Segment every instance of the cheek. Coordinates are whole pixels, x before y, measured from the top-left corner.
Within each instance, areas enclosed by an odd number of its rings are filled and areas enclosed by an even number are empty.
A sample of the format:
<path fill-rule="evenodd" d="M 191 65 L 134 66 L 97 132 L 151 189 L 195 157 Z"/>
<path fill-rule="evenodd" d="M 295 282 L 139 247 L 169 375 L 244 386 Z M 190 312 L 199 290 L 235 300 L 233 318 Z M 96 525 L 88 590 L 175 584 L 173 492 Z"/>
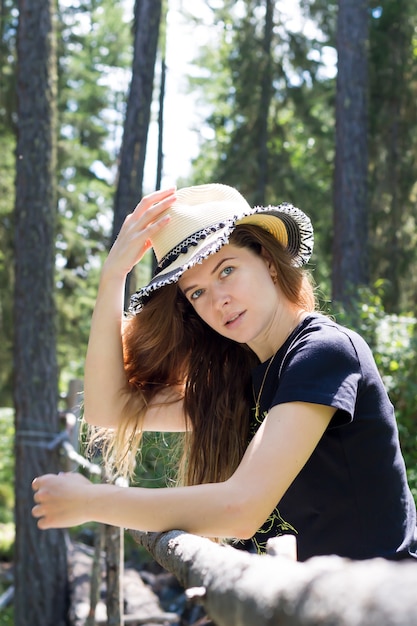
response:
<path fill-rule="evenodd" d="M 195 312 L 198 317 L 210 325 L 210 315 L 211 309 L 208 305 L 206 297 L 205 299 L 206 301 L 200 300 L 196 300 L 195 303 L 190 303 Z"/>
<path fill-rule="evenodd" d="M 276 288 L 274 284 L 271 276 L 267 269 L 268 268 L 263 267 L 261 271 L 255 274 L 252 274 L 250 278 L 246 283 L 246 289 L 251 291 L 253 298 L 258 294 L 263 296 L 276 293 Z"/>

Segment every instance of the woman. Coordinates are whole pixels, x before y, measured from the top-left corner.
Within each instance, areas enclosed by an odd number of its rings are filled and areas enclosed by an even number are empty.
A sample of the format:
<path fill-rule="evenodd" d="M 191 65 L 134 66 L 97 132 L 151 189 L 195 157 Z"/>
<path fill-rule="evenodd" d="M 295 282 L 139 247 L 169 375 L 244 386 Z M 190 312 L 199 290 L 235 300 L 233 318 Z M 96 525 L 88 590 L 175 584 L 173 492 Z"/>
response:
<path fill-rule="evenodd" d="M 35 505 L 33 511 L 40 528 L 66 527 L 94 521 L 145 531 L 180 529 L 209 537 L 234 538 L 247 548 L 263 552 L 268 538 L 284 533 L 296 534 L 299 560 L 330 553 L 361 560 L 378 556 L 394 559 L 416 557 L 416 510 L 407 482 L 393 411 L 368 346 L 358 335 L 315 312 L 314 291 L 303 267 L 312 253 L 313 233 L 309 218 L 291 205 L 252 209 L 234 188 L 214 184 L 152 193 L 143 199 L 126 221 L 103 267 L 85 365 L 85 420 L 110 434 L 104 448 L 106 460 L 120 473 L 130 473 L 143 430 L 184 431 L 186 444 L 179 472 L 182 487 L 161 489 L 125 488 L 107 484 L 94 484 L 77 474 L 46 475 L 33 480 Z M 132 296 L 128 319 L 122 317 L 125 277 L 152 245 L 159 263 L 152 281 Z"/>

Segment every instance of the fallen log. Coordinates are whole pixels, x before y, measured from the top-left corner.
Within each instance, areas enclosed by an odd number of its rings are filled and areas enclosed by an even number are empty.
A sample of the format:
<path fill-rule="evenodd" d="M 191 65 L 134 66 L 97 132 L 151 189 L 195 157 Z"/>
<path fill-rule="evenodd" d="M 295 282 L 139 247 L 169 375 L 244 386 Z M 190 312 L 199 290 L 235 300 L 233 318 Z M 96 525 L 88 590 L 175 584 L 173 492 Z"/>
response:
<path fill-rule="evenodd" d="M 301 564 L 284 556 L 254 555 L 237 550 L 230 546 L 219 545 L 209 540 L 179 531 L 163 533 L 145 533 L 130 531 L 135 541 L 147 549 L 158 563 L 173 574 L 193 598 L 197 597 L 216 626 L 318 626 L 417 626 L 417 561 L 391 562 L 380 558 L 364 561 L 353 561 L 335 556 L 315 557 Z"/>

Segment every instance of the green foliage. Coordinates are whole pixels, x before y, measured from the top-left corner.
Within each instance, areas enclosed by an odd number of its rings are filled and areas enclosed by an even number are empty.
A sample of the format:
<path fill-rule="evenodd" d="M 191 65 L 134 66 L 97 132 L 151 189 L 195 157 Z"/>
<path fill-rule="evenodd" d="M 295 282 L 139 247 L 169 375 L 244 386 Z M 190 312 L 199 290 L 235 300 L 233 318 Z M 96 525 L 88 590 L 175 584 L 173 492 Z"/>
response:
<path fill-rule="evenodd" d="M 385 316 L 385 312 L 383 306 L 383 290 L 384 284 L 382 280 L 375 284 L 373 289 L 366 287 L 361 287 L 352 292 L 350 300 L 350 305 L 343 308 L 339 303 L 332 313 L 337 317 L 338 322 L 357 331 L 367 342 L 373 350 L 377 349 L 377 328 L 381 321 Z"/>
<path fill-rule="evenodd" d="M 110 0 L 84 0 L 78 3 L 58 2 L 59 87 L 58 92 L 58 161 L 57 174 L 58 192 L 56 246 L 56 294 L 58 337 L 57 342 L 62 392 L 70 377 L 81 377 L 91 316 L 98 284 L 99 269 L 107 249 L 111 227 L 114 186 L 132 52 L 130 26 L 121 3 L 115 3 Z M 0 152 L 2 160 L 0 188 L 0 342 L 3 348 L 0 355 L 0 406 L 12 406 L 13 268 L 14 259 L 13 240 L 13 225 L 16 129 L 16 101 L 15 96 L 17 7 L 13 0 L 6 0 L 2 5 L 0 52 Z"/>
<path fill-rule="evenodd" d="M 11 561 L 13 557 L 14 552 L 15 534 L 15 524 L 11 522 L 6 523 L 0 523 L 0 560 Z"/>
<path fill-rule="evenodd" d="M 1 163 L 0 172 L 0 344 L 2 348 L 0 352 L 0 406 L 11 405 L 11 380 L 12 342 L 13 246 L 12 212 L 14 204 L 15 152 L 16 140 L 14 135 L 15 123 L 14 113 L 16 104 L 15 74 L 17 13 L 14 0 L 6 0 L 1 4 L 0 69 L 0 156 Z"/>
<path fill-rule="evenodd" d="M 175 486 L 176 466 L 180 451 L 181 444 L 184 436 L 182 433 L 169 433 L 147 432 L 143 435 L 142 448 L 138 456 L 136 470 L 134 480 L 139 486 L 156 488 L 160 487 Z"/>
<path fill-rule="evenodd" d="M 407 469 L 409 483 L 415 499 L 417 503 L 417 319 L 412 315 L 390 315 L 385 312 L 383 306 L 383 284 L 381 280 L 373 290 L 361 289 L 356 302 L 349 311 L 335 311 L 335 316 L 339 322 L 354 329 L 365 338 L 373 350 L 374 357 L 395 409 L 402 449 Z"/>
<path fill-rule="evenodd" d="M 369 188 L 371 231 L 370 229 L 371 277 L 383 277 L 386 281 L 384 304 L 386 311 L 398 314 L 405 310 L 416 311 L 417 297 L 417 273 L 415 269 L 417 261 L 416 183 L 417 177 L 417 162 L 415 158 L 415 147 L 417 140 L 417 69 L 416 58 L 417 0 L 384 0 L 380 2 L 371 1 L 370 40 L 370 125 L 369 144 L 370 166 Z"/>
<path fill-rule="evenodd" d="M 407 467 L 410 485 L 417 503 L 417 319 L 412 316 L 405 316 L 389 315 L 382 319 L 377 328 L 377 348 L 376 359 L 392 401 L 395 407 L 403 452 Z"/>
<path fill-rule="evenodd" d="M 12 606 L 10 606 L 5 609 L 4 609 L 1 614 L 1 626 L 14 626 L 15 623 L 14 618 L 14 610 Z M 0 594 L 1 594 L 6 591 L 7 587 L 3 587 L 3 586 L 0 582 Z"/>
<path fill-rule="evenodd" d="M 212 132 L 204 132 L 200 154 L 193 163 L 193 182 L 198 183 L 215 180 L 235 186 L 241 190 L 251 203 L 267 202 L 274 205 L 286 200 L 307 211 L 315 225 L 316 237 L 317 279 L 324 287 L 329 285 L 330 250 L 331 246 L 332 167 L 334 151 L 334 111 L 333 103 L 335 91 L 334 70 L 326 62 L 334 41 L 334 35 L 320 30 L 320 24 L 316 24 L 305 34 L 302 19 L 298 25 L 293 17 L 274 5 L 274 26 L 270 50 L 265 47 L 266 17 L 264 3 L 247 0 L 240 3 L 224 2 L 221 8 L 213 8 L 210 43 L 202 48 L 196 62 L 200 70 L 190 81 L 192 88 L 199 91 L 210 112 L 205 124 Z M 265 114 L 267 118 L 267 156 L 266 171 L 261 170 L 261 151 L 260 136 Z M 271 101 L 266 112 L 263 86 L 270 72 Z M 265 199 L 259 196 L 264 178 L 266 182 Z"/>
<path fill-rule="evenodd" d="M 14 432 L 13 411 L 10 409 L 0 409 L 0 560 L 11 560 L 13 556 L 15 530 L 14 517 Z"/>
<path fill-rule="evenodd" d="M 11 373 L 12 352 L 13 316 L 12 310 L 13 294 L 13 241 L 12 210 L 14 198 L 14 162 L 15 139 L 12 133 L 1 126 L 1 113 L 0 116 L 0 152 L 2 159 L 0 182 L 0 344 L 2 348 L 0 352 L 0 406 L 11 405 L 10 391 L 12 378 Z"/>
<path fill-rule="evenodd" d="M 259 172 L 259 121 L 263 115 L 261 86 L 268 60 L 265 42 L 265 3 L 244 0 L 238 3 L 229 1 L 213 5 L 211 22 L 206 18 L 206 26 L 212 33 L 209 44 L 201 48 L 196 64 L 198 68 L 190 82 L 193 90 L 201 94 L 201 111 L 210 111 L 203 127 L 200 153 L 193 165 L 193 182 L 198 183 L 215 180 L 237 186 L 251 202 L 255 201 L 259 177 L 267 176 L 266 201 L 272 204 L 287 200 L 307 211 L 315 226 L 316 240 L 313 261 L 318 282 L 329 292 L 331 262 L 334 147 L 334 104 L 335 94 L 334 67 L 329 60 L 334 59 L 338 2 L 319 0 L 300 0 L 300 17 L 294 19 L 294 11 L 275 3 L 274 16 L 271 87 L 273 93 L 268 115 L 267 172 Z M 417 163 L 414 149 L 417 139 L 417 77 L 416 50 L 417 0 L 385 0 L 369 4 L 369 161 L 370 276 L 373 283 L 379 276 L 385 280 L 383 300 L 385 310 L 390 313 L 416 310 L 417 278 L 417 230 L 416 225 Z"/>
<path fill-rule="evenodd" d="M 14 420 L 12 409 L 0 409 L 0 521 L 5 523 L 13 520 L 14 494 L 13 495 L 14 481 Z"/>
<path fill-rule="evenodd" d="M 91 317 L 98 285 L 100 269 L 107 251 L 112 219 L 112 210 L 118 148 L 123 120 L 125 95 L 127 90 L 131 57 L 130 31 L 120 3 L 103 0 L 99 2 L 86 1 L 78 7 L 62 5 L 60 10 L 59 85 L 59 99 L 60 135 L 58 153 L 58 211 L 56 296 L 58 313 L 58 356 L 61 389 L 63 393 L 70 377 L 83 377 L 83 364 L 88 338 Z"/>

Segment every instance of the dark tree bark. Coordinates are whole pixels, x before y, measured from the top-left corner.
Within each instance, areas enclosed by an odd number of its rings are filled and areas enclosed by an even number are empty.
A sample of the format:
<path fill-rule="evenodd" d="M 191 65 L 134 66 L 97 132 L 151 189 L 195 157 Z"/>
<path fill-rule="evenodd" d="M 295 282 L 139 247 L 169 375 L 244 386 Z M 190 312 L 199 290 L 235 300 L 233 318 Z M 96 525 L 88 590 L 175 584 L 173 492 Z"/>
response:
<path fill-rule="evenodd" d="M 55 9 L 54 0 L 19 0 L 17 96 L 18 100 L 18 127 L 15 224 L 14 362 L 14 389 L 16 440 L 16 535 L 15 558 L 15 626 L 60 626 L 67 623 L 67 571 L 65 533 L 59 530 L 39 531 L 31 515 L 32 499 L 31 481 L 39 474 L 59 471 L 58 451 L 48 448 L 58 431 L 58 402 L 55 334 L 54 285 L 55 162 L 56 50 L 53 24 Z"/>
<path fill-rule="evenodd" d="M 263 55 L 261 80 L 261 94 L 258 125 L 259 132 L 258 139 L 258 150 L 257 159 L 258 165 L 257 172 L 257 182 L 254 197 L 254 203 L 257 205 L 264 205 L 266 197 L 266 189 L 268 181 L 268 127 L 269 113 L 272 94 L 272 38 L 274 23 L 274 2 L 271 0 L 266 0 L 265 5 L 265 21 L 263 45 Z"/>
<path fill-rule="evenodd" d="M 160 45 L 161 55 L 160 84 L 158 118 L 158 141 L 157 156 L 156 179 L 156 183 L 155 188 L 160 190 L 162 178 L 164 154 L 163 149 L 164 125 L 164 107 L 165 99 L 166 77 L 166 54 L 167 2 L 164 2 L 162 7 L 161 28 L 162 30 L 160 38 L 162 40 Z M 152 256 L 152 275 L 154 274 L 157 266 L 157 261 L 154 253 Z"/>
<path fill-rule="evenodd" d="M 156 189 L 160 189 L 163 170 L 163 160 L 164 156 L 163 149 L 163 132 L 164 106 L 165 96 L 166 74 L 166 61 L 164 56 L 161 61 L 161 69 L 160 90 L 159 99 L 158 122 L 158 141 L 157 156 L 156 179 Z"/>
<path fill-rule="evenodd" d="M 368 200 L 367 196 L 368 152 L 368 17 L 369 3 L 365 0 L 339 0 L 339 8 L 337 30 L 338 68 L 336 103 L 336 147 L 334 197 L 334 222 L 332 279 L 333 299 L 348 304 L 357 286 L 368 283 Z"/>
<path fill-rule="evenodd" d="M 119 172 L 119 178 L 115 198 L 113 227 L 111 244 L 113 243 L 126 216 L 130 213 L 141 198 L 148 131 L 153 91 L 154 73 L 162 6 L 162 0 L 135 0 L 134 31 L 134 55 L 132 69 L 132 75 L 122 142 Z M 130 290 L 127 283 L 126 290 L 127 297 Z"/>

